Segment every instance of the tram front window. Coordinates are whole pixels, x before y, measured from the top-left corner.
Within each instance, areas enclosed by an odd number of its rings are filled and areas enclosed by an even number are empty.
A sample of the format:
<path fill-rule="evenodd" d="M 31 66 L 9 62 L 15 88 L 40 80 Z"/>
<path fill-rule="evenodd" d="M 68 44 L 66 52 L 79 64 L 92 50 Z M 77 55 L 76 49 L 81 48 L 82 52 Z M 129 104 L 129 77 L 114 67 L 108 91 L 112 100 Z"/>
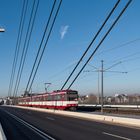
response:
<path fill-rule="evenodd" d="M 67 95 L 68 101 L 76 101 L 78 98 L 78 94 L 69 94 Z"/>
<path fill-rule="evenodd" d="M 68 97 L 69 102 L 70 101 L 74 101 L 77 100 L 77 97 Z"/>

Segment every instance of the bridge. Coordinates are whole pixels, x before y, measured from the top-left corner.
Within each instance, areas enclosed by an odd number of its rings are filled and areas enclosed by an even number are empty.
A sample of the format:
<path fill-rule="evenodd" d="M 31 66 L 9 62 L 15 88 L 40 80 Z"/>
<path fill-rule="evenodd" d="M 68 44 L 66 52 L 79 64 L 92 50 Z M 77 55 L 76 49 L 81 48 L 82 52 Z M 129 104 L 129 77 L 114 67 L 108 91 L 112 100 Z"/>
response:
<path fill-rule="evenodd" d="M 98 2 L 90 0 L 81 1 L 71 0 L 53 0 L 49 1 L 33 0 L 32 1 L 26 0 L 18 0 L 15 2 L 2 0 L 0 6 L 1 11 L 0 14 L 1 19 L 0 28 L 1 39 L 0 56 L 2 57 L 0 63 L 1 68 L 0 77 L 0 89 L 1 97 L 5 97 L 5 99 L 0 99 L 0 140 L 140 140 L 140 96 L 133 97 L 129 97 L 124 93 L 139 95 L 139 72 L 136 72 L 139 67 L 139 58 L 140 50 L 138 42 L 140 39 L 139 24 L 140 26 L 139 9 L 140 2 L 131 0 L 123 1 L 119 0 L 107 2 L 103 0 Z M 100 105 L 78 104 L 79 98 L 79 93 L 82 95 L 89 93 L 98 93 L 98 101 L 93 103 L 101 103 Z M 109 79 L 106 81 L 105 73 L 119 73 L 127 74 L 126 79 Z M 81 103 L 92 103 L 94 96 L 85 96 L 81 98 Z M 105 105 L 105 103 L 115 104 L 116 103 L 133 103 L 139 105 Z M 84 74 L 84 72 L 93 72 L 95 77 L 91 78 Z M 119 68 L 115 70 L 113 68 L 123 63 L 127 63 L 126 67 Z M 83 78 L 87 76 L 86 80 L 79 80 L 73 89 L 72 87 L 79 78 Z M 115 94 L 115 97 L 105 98 L 106 94 Z M 95 66 L 88 64 L 95 60 Z M 45 94 L 41 86 L 41 85 L 45 86 Z M 91 69 L 85 70 L 89 65 Z M 122 24 L 117 23 L 122 19 Z M 104 88 L 109 90 L 104 92 Z M 119 29 L 115 30 L 116 25 Z M 50 93 L 50 85 L 52 89 Z M 129 51 L 128 47 L 131 47 Z M 103 99 L 107 99 L 107 102 Z M 126 15 L 122 18 L 125 13 Z"/>

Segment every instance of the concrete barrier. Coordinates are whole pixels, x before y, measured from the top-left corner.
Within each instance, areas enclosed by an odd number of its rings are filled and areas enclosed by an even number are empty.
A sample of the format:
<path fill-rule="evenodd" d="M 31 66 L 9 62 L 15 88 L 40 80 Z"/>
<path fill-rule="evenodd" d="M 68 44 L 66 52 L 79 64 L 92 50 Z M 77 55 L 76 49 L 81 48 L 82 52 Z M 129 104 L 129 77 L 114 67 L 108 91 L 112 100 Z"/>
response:
<path fill-rule="evenodd" d="M 3 131 L 1 124 L 0 125 L 0 140 L 7 140 L 7 139 Z"/>
<path fill-rule="evenodd" d="M 140 109 L 140 105 L 104 105 L 104 107 L 117 108 L 133 108 Z M 78 104 L 79 107 L 83 106 L 84 107 L 101 107 L 101 105 L 93 104 Z"/>
<path fill-rule="evenodd" d="M 29 107 L 13 106 L 7 106 L 10 107 L 14 107 L 19 108 L 32 110 L 37 111 L 43 112 L 54 113 L 61 115 L 70 116 L 72 117 L 86 119 L 91 120 L 95 120 L 104 122 L 108 122 L 116 124 L 121 124 L 129 126 L 132 126 L 140 128 L 140 119 L 129 118 L 123 117 L 117 117 L 109 115 L 103 115 L 91 114 L 85 113 L 73 112 L 69 111 L 53 110 L 47 109 L 37 108 Z"/>

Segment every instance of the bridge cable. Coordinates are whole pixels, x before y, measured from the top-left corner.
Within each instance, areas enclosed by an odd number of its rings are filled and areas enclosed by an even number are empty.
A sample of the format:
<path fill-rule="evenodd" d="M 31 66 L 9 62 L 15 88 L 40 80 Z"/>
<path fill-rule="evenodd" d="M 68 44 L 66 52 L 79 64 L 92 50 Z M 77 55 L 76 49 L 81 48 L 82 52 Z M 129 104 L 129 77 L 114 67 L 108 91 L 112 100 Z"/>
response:
<path fill-rule="evenodd" d="M 25 16 L 27 7 L 28 0 L 26 3 L 26 0 L 24 0 L 23 3 L 22 11 L 21 16 L 20 23 L 18 31 L 18 35 L 16 45 L 14 56 L 14 59 L 12 65 L 12 70 L 10 78 L 10 82 L 8 91 L 8 95 L 10 98 L 11 94 L 13 85 L 15 74 L 17 62 L 19 53 L 21 40 L 23 29 Z"/>
<path fill-rule="evenodd" d="M 112 25 L 106 33 L 100 42 L 96 47 L 95 49 L 90 56 L 84 65 L 74 79 L 69 86 L 68 89 L 70 89 L 73 84 L 79 76 L 85 67 L 89 62 L 96 52 L 105 39 L 116 24 L 127 8 L 132 1 L 133 0 L 129 0 L 128 2 L 120 13 L 116 19 L 113 23 Z"/>
<path fill-rule="evenodd" d="M 40 43 L 39 48 L 37 52 L 37 54 L 32 68 L 28 81 L 26 86 L 25 93 L 28 89 L 28 87 L 29 85 L 34 71 L 36 63 L 37 63 L 37 60 L 39 56 L 39 54 L 41 50 L 42 45 L 47 31 L 48 30 L 48 26 L 50 22 L 50 20 L 52 16 L 56 2 L 56 0 L 54 0 L 54 1 L 50 14 L 45 28 L 42 39 Z"/>
<path fill-rule="evenodd" d="M 32 9 L 30 18 L 28 27 L 25 40 L 23 49 L 21 58 L 20 63 L 20 65 L 18 71 L 16 83 L 14 91 L 14 95 L 16 96 L 17 94 L 20 82 L 23 70 L 26 58 L 28 49 L 29 48 L 29 44 L 31 37 L 31 36 L 33 29 L 34 25 L 37 12 L 39 4 L 39 0 L 37 0 L 36 8 L 35 9 L 35 4 L 36 0 L 34 0 L 33 7 Z"/>
<path fill-rule="evenodd" d="M 35 71 L 30 85 L 29 88 L 28 92 L 30 92 L 31 88 L 35 78 L 37 72 L 41 61 L 46 47 L 51 34 L 54 24 L 58 15 L 58 13 L 60 9 L 62 1 L 63 0 L 60 0 L 58 7 L 53 20 L 52 24 L 50 28 L 50 31 L 49 32 L 44 46 L 39 60 Z"/>
<path fill-rule="evenodd" d="M 96 39 L 103 28 L 110 17 L 111 16 L 118 5 L 120 1 L 121 0 L 118 0 L 111 11 L 108 15 L 107 17 L 101 26 L 96 34 L 93 38 L 86 50 L 83 54 L 81 58 L 80 58 L 78 62 L 71 73 L 70 74 L 68 78 L 67 78 L 65 82 L 61 88 L 62 91 L 63 89 L 73 74 L 83 59 L 87 53 L 88 51 L 91 47 L 93 43 Z"/>

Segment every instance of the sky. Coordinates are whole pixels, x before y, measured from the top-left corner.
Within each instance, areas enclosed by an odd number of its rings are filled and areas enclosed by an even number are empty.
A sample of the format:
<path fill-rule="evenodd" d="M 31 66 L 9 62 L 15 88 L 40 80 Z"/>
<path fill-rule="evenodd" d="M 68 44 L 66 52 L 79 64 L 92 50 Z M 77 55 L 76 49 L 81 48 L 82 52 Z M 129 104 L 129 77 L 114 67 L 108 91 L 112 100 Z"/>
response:
<path fill-rule="evenodd" d="M 48 89 L 50 92 L 61 88 L 64 82 L 91 41 L 110 11 L 116 3 L 116 0 L 63 0 L 62 4 L 53 29 L 42 60 L 33 84 L 32 89 L 33 92 L 44 92 L 45 88 L 44 83 L 51 83 L 51 85 Z M 105 95 L 113 95 L 117 93 L 123 93 L 127 94 L 140 93 L 140 63 L 139 65 L 140 57 L 140 20 L 139 16 L 140 10 L 140 0 L 133 0 L 132 2 L 118 22 L 102 44 L 92 59 L 70 89 L 78 90 L 80 94 L 86 94 L 91 93 L 98 94 L 100 90 L 101 75 L 98 79 L 98 72 L 93 72 L 97 70 L 92 67 L 93 66 L 100 70 L 101 68 L 101 60 L 104 60 L 104 70 L 117 63 L 120 63 L 104 73 L 104 91 Z M 5 33 L 0 33 L 0 67 L 1 65 L 0 74 L 0 96 L 7 96 L 14 55 L 17 39 L 22 6 L 23 4 L 23 0 L 0 0 L 0 27 L 5 29 Z M 19 88 L 18 95 L 20 95 L 24 93 L 33 64 L 45 27 L 53 2 L 53 0 L 40 0 L 34 27 L 30 42 L 26 60 Z M 103 36 L 109 28 L 121 10 L 127 2 L 127 0 L 122 0 L 117 8 L 105 26 L 103 30 L 89 51 L 74 75 L 68 83 L 65 88 L 69 86 L 71 81 L 95 48 Z M 29 3 L 22 36 L 19 56 L 21 56 L 21 52 L 25 39 L 25 33 L 26 33 L 32 6 L 34 1 L 32 0 Z M 114 73 L 108 71 L 128 72 L 127 74 L 121 73 Z M 19 65 L 19 58 L 18 63 Z"/>

